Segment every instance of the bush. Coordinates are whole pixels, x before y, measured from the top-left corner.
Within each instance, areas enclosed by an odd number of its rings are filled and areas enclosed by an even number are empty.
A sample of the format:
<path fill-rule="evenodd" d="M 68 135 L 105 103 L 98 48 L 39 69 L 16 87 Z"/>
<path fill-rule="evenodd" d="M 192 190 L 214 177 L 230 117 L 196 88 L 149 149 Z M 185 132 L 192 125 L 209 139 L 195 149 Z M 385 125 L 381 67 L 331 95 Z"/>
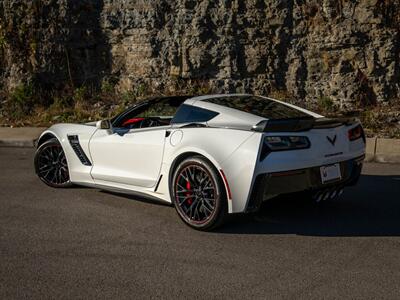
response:
<path fill-rule="evenodd" d="M 35 90 L 32 84 L 23 84 L 16 87 L 10 94 L 5 104 L 5 110 L 9 115 L 8 117 L 15 120 L 20 119 L 27 115 L 30 115 L 33 111 L 34 105 L 38 102 L 36 97 Z"/>
<path fill-rule="evenodd" d="M 318 106 L 321 111 L 325 113 L 331 113 L 335 111 L 335 105 L 333 101 L 330 97 L 325 96 L 321 96 L 323 97 L 318 98 Z"/>

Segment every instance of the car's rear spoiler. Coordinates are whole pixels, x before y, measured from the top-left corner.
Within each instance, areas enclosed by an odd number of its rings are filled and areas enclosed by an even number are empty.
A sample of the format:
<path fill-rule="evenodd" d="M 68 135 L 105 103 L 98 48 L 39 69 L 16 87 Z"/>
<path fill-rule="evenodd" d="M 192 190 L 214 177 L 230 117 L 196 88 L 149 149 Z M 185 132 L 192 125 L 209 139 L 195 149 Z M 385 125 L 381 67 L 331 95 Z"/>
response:
<path fill-rule="evenodd" d="M 333 128 L 345 125 L 349 126 L 357 122 L 357 118 L 345 118 L 347 117 L 339 118 L 320 118 L 309 117 L 305 118 L 279 119 L 263 120 L 256 125 L 252 127 L 254 131 L 263 132 L 296 132 L 307 131 L 313 129 L 318 129 Z"/>

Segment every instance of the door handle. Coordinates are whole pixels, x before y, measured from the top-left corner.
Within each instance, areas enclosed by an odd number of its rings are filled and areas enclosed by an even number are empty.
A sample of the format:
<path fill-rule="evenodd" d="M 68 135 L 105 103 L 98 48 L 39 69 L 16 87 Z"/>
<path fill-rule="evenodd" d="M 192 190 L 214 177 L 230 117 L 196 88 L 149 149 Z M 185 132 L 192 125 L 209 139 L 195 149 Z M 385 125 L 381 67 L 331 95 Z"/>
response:
<path fill-rule="evenodd" d="M 169 131 L 168 129 L 165 134 L 165 137 L 169 137 L 171 133 L 170 129 Z"/>

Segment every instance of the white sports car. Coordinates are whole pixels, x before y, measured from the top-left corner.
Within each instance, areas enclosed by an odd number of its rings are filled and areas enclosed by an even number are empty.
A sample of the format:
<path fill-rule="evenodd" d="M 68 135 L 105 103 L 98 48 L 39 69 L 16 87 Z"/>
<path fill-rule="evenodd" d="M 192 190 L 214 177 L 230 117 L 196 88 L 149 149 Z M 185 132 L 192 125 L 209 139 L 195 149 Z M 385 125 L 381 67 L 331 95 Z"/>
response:
<path fill-rule="evenodd" d="M 355 184 L 359 178 L 365 153 L 365 137 L 361 124 L 355 119 L 344 118 L 330 119 L 298 107 L 265 97 L 239 94 L 192 97 L 175 96 L 154 98 L 136 105 L 110 120 L 84 124 L 57 124 L 45 131 L 38 140 L 35 161 L 36 173 L 43 182 L 53 187 L 66 187 L 76 184 L 149 197 L 172 203 L 183 221 L 196 229 L 209 230 L 223 223 L 227 214 L 257 211 L 262 202 L 279 195 L 293 193 L 305 193 L 317 201 L 337 198 L 346 186 Z"/>

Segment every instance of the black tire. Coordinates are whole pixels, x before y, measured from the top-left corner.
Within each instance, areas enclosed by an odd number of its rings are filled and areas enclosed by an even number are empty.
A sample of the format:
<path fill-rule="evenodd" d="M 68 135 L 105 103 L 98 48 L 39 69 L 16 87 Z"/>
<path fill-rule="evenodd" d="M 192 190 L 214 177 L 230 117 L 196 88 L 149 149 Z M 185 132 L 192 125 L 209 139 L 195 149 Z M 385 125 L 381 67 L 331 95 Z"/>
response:
<path fill-rule="evenodd" d="M 171 194 L 176 211 L 182 220 L 191 227 L 200 230 L 207 231 L 215 229 L 223 224 L 227 215 L 227 200 L 225 188 L 221 176 L 213 165 L 202 156 L 194 156 L 184 160 L 178 165 L 174 171 L 170 185 Z"/>
<path fill-rule="evenodd" d="M 49 186 L 56 188 L 64 188 L 72 186 L 69 175 L 69 171 L 67 161 L 62 146 L 56 138 L 53 138 L 43 143 L 37 150 L 34 159 L 35 171 L 38 176 L 43 182 Z"/>

